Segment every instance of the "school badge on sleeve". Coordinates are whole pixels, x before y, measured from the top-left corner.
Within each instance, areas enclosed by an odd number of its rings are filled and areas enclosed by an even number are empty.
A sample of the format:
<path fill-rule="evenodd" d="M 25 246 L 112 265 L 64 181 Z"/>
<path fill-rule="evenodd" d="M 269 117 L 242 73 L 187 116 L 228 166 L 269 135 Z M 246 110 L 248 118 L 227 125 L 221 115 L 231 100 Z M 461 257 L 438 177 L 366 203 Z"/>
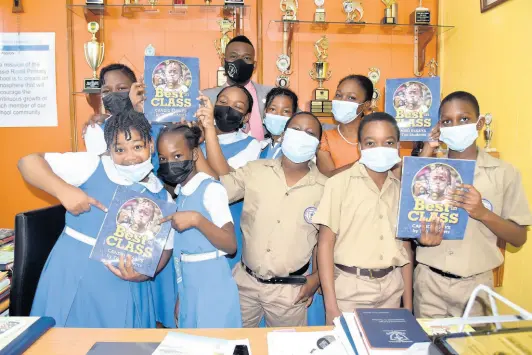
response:
<path fill-rule="evenodd" d="M 488 200 L 484 198 L 482 200 L 482 204 L 483 204 L 485 208 L 492 212 L 493 212 L 493 207 L 492 203 Z"/>
<path fill-rule="evenodd" d="M 304 218 L 307 223 L 312 224 L 312 219 L 317 210 L 317 208 L 313 206 L 305 209 L 304 214 Z"/>

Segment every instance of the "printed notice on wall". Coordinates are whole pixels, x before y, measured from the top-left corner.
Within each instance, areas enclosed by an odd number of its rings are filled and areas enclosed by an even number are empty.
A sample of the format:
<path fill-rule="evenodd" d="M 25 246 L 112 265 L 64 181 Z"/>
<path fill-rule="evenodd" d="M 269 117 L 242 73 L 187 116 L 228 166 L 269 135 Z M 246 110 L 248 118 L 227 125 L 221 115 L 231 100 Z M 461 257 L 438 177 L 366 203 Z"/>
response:
<path fill-rule="evenodd" d="M 55 73 L 55 33 L 0 33 L 0 127 L 28 127 L 57 126 L 56 80 Z"/>

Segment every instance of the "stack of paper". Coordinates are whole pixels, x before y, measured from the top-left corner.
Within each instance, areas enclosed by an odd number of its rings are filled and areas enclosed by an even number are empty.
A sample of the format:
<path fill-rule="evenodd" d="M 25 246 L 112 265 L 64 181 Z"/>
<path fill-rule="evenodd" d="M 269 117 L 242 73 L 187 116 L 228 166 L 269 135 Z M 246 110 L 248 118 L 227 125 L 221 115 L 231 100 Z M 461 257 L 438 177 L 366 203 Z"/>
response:
<path fill-rule="evenodd" d="M 268 334 L 268 354 L 273 355 L 348 355 L 342 344 L 338 339 L 334 331 L 314 332 L 289 332 L 273 331 Z"/>
<path fill-rule="evenodd" d="M 182 333 L 173 332 L 169 332 L 165 338 L 153 353 L 153 355 L 251 355 L 251 349 L 248 339 L 238 340 L 229 340 L 212 338 L 206 337 L 194 336 Z"/>

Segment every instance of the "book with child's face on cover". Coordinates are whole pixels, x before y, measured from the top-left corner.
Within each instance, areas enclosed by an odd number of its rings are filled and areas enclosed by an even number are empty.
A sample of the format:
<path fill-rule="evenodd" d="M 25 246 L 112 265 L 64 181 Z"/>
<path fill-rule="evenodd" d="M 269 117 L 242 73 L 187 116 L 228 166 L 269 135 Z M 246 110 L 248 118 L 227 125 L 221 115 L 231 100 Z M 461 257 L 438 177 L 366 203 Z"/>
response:
<path fill-rule="evenodd" d="M 466 210 L 451 205 L 451 196 L 455 190 L 464 189 L 457 185 L 467 184 L 472 186 L 476 162 L 472 160 L 413 157 L 404 157 L 401 184 L 399 212 L 398 216 L 397 237 L 403 239 L 420 238 L 423 219 L 426 223 L 426 228 L 430 227 L 430 221 L 439 218 L 444 224 L 443 240 L 460 240 L 464 238 L 469 216 Z"/>
<path fill-rule="evenodd" d="M 385 102 L 385 112 L 389 114 L 395 118 L 400 129 L 400 135 L 401 141 L 427 141 L 430 133 L 439 120 L 438 114 L 440 103 L 440 77 L 431 77 L 429 78 L 412 78 L 390 79 L 386 79 Z"/>
<path fill-rule="evenodd" d="M 144 113 L 147 119 L 153 123 L 179 122 L 183 119 L 190 121 L 196 120 L 194 116 L 198 108 L 199 104 L 197 99 L 199 95 L 199 59 L 191 57 L 151 56 L 145 56 L 145 65 L 144 80 L 146 87 L 146 100 L 144 104 Z"/>
<path fill-rule="evenodd" d="M 170 223 L 159 224 L 160 219 L 174 213 L 178 207 L 174 204 L 149 197 L 145 194 L 131 190 L 123 186 L 118 186 L 102 225 L 90 257 L 92 259 L 118 266 L 120 257 L 123 256 L 125 261 L 127 255 L 131 255 L 134 269 L 141 274 L 152 277 L 155 273 L 171 229 Z"/>

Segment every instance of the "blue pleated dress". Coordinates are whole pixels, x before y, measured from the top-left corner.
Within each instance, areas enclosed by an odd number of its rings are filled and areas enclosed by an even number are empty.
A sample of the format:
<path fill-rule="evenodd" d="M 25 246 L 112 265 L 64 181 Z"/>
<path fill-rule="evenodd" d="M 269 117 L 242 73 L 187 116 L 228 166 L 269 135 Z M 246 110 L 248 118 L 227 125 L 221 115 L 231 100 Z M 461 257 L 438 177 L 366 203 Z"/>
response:
<path fill-rule="evenodd" d="M 191 228 L 176 235 L 174 239 L 174 259 L 178 278 L 179 300 L 179 314 L 178 318 L 179 328 L 242 328 L 242 322 L 238 290 L 229 265 L 228 258 L 222 255 L 214 259 L 192 262 L 179 261 L 181 254 L 200 254 L 218 251 L 216 247 L 196 228 Z M 196 211 L 212 222 L 210 215 L 203 202 L 206 189 L 211 184 L 220 184 L 211 178 L 202 181 L 193 193 L 189 195 L 179 194 L 176 201 L 178 205 L 178 211 Z"/>
<path fill-rule="evenodd" d="M 49 316 L 54 318 L 58 327 L 115 328 L 154 328 L 157 320 L 168 326 L 173 324 L 173 306 L 176 300 L 175 273 L 172 262 L 152 281 L 138 283 L 125 281 L 112 274 L 103 263 L 89 259 L 92 246 L 70 236 L 63 231 L 51 252 L 44 267 L 38 285 L 30 316 Z M 88 194 L 106 206 L 110 204 L 115 190 L 118 185 L 109 179 L 101 161 L 89 180 L 79 187 Z M 66 212 L 66 226 L 91 238 L 96 237 L 105 216 L 104 212 L 92 206 L 91 211 L 77 216 Z M 167 200 L 167 193 L 164 189 L 157 193 L 152 193 L 140 184 L 133 184 L 129 188 L 143 193 L 152 198 Z"/>

